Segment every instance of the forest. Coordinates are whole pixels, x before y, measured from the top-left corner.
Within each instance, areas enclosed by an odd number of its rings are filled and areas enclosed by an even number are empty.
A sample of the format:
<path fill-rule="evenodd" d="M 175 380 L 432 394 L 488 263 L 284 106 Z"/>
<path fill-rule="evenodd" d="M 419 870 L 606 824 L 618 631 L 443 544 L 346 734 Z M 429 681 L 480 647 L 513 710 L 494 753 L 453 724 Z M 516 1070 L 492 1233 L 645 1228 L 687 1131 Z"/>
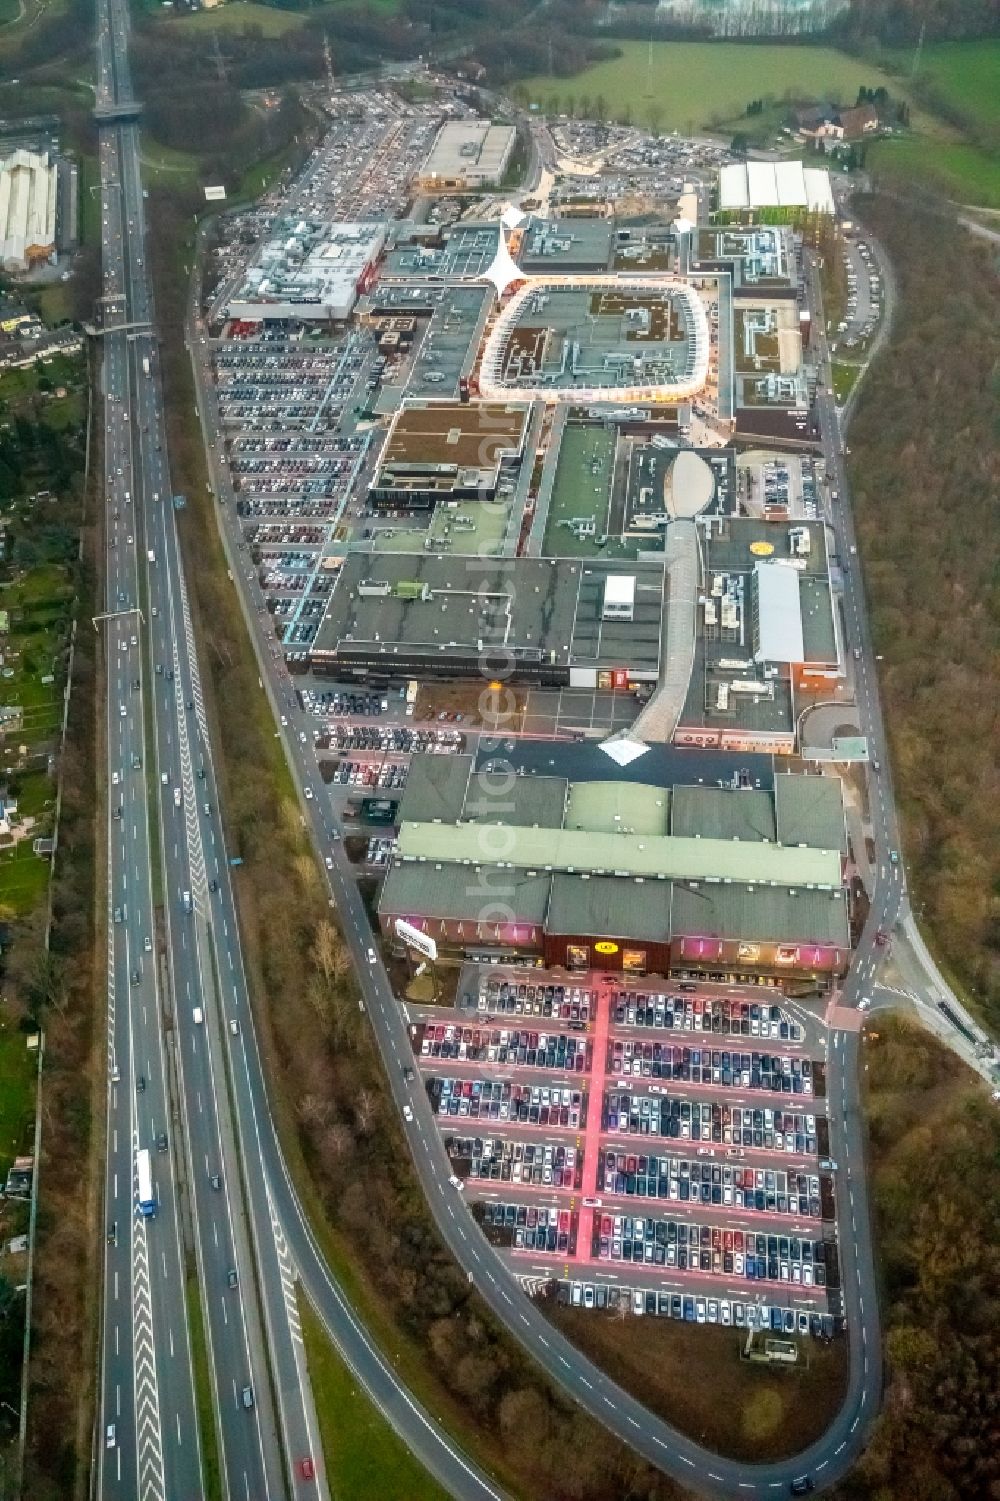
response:
<path fill-rule="evenodd" d="M 887 350 L 870 368 L 850 433 L 851 471 L 866 584 L 886 706 L 911 903 L 944 963 L 994 1030 L 1000 1020 L 1000 508 L 997 401 L 1000 390 L 1000 292 L 995 253 L 933 206 L 878 195 L 855 201 L 861 216 L 886 246 L 896 270 L 899 306 Z"/>
<path fill-rule="evenodd" d="M 851 0 L 848 8 L 831 26 L 832 35 L 846 42 L 861 45 L 901 46 L 914 43 L 923 35 L 925 40 L 967 40 L 1000 34 L 1000 7 L 995 0 Z"/>
<path fill-rule="evenodd" d="M 1000 1494 L 1000 1293 L 1000 1118 L 983 1085 L 933 1038 L 905 1021 L 881 1016 L 866 1036 L 865 1104 L 875 1237 L 882 1282 L 880 1302 L 886 1360 L 886 1389 L 883 1409 L 868 1450 L 849 1477 L 832 1493 L 837 1501 L 985 1501 Z"/>

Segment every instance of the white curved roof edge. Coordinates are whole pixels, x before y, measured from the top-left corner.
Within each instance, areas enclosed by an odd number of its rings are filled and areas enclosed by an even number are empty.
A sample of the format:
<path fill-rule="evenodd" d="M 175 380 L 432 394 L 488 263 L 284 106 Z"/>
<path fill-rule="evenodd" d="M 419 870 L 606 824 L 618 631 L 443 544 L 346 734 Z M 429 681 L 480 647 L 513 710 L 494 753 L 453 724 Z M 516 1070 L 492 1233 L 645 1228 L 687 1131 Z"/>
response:
<path fill-rule="evenodd" d="M 545 287 L 606 287 L 621 288 L 628 280 L 616 275 L 599 275 L 526 277 L 513 260 L 501 234 L 501 247 L 492 265 L 482 276 L 496 286 L 499 295 L 516 280 L 523 283 L 498 316 L 486 342 L 480 364 L 479 386 L 481 395 L 487 399 L 537 400 L 551 404 L 569 400 L 587 402 L 627 401 L 670 402 L 696 395 L 706 385 L 709 361 L 709 334 L 707 317 L 700 297 L 686 281 L 671 277 L 658 278 L 654 285 L 660 288 L 667 287 L 684 298 L 688 310 L 693 368 L 678 380 L 654 385 L 603 386 L 595 388 L 563 388 L 546 385 L 525 387 L 503 384 L 499 380 L 503 349 L 512 332 L 524 302 L 537 289 Z M 504 257 L 514 271 L 500 287 L 493 273 L 502 274 L 498 264 Z"/>

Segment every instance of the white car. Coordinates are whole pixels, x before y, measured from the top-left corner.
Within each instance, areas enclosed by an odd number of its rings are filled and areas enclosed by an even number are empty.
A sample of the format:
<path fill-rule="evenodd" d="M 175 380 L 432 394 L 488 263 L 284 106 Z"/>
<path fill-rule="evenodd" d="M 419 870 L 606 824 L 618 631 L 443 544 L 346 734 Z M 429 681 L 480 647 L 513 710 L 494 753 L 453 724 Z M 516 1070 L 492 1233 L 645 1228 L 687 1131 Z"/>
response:
<path fill-rule="evenodd" d="M 314 794 L 312 788 L 307 786 L 304 791 L 304 793 L 306 800 L 313 800 Z"/>
<path fill-rule="evenodd" d="M 412 1108 L 407 1103 L 403 1107 L 403 1118 L 408 1123 L 412 1123 L 414 1118 Z"/>
<path fill-rule="evenodd" d="M 106 1437 L 106 1448 L 113 1449 L 116 1445 L 116 1432 L 115 1423 L 107 1424 Z"/>

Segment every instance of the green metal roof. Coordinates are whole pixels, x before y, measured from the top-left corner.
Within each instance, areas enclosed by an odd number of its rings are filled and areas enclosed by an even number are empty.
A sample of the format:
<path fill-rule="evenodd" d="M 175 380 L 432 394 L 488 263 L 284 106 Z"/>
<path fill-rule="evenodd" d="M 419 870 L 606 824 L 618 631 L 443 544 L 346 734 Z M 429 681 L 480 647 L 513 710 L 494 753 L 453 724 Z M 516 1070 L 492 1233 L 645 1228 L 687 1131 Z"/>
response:
<path fill-rule="evenodd" d="M 517 826 L 558 828 L 562 822 L 567 786 L 566 779 L 554 776 L 516 776 L 500 773 L 478 772 L 470 781 L 462 817 L 471 822 Z"/>
<path fill-rule="evenodd" d="M 418 916 L 423 918 L 475 922 L 505 921 L 542 924 L 548 907 L 552 876 L 486 867 L 481 881 L 477 873 L 462 865 L 445 865 L 430 872 L 423 864 L 395 863 L 387 874 L 378 903 L 379 913 L 385 918 Z"/>
<path fill-rule="evenodd" d="M 405 788 L 399 806 L 400 820 L 418 819 L 430 822 L 438 820 L 452 824 L 461 816 L 473 763 L 473 756 L 460 754 L 438 754 L 421 753 L 411 757 Z"/>
<path fill-rule="evenodd" d="M 633 879 L 556 874 L 551 877 L 551 894 L 545 931 L 558 935 L 668 942 L 670 935 L 670 882 L 638 882 Z"/>
<path fill-rule="evenodd" d="M 843 892 L 831 893 L 797 889 L 794 895 L 787 889 L 702 884 L 695 888 L 681 883 L 674 883 L 670 920 L 671 931 L 675 937 L 695 936 L 779 942 L 811 943 L 845 949 L 850 946 L 847 907 Z"/>
<path fill-rule="evenodd" d="M 715 839 L 689 839 L 670 836 L 597 834 L 581 831 L 526 828 L 506 828 L 502 851 L 498 848 L 495 832 L 482 825 L 403 822 L 397 844 L 401 857 L 477 865 L 502 862 L 525 869 L 635 875 L 692 880 L 720 880 L 789 886 L 821 885 L 840 888 L 841 868 L 839 849 L 830 851 Z"/>
<path fill-rule="evenodd" d="M 571 783 L 564 827 L 569 830 L 584 830 L 596 833 L 614 834 L 626 829 L 637 834 L 664 835 L 669 828 L 670 790 L 653 785 L 610 780 L 606 781 L 584 781 Z"/>
<path fill-rule="evenodd" d="M 674 787 L 670 831 L 674 836 L 691 838 L 699 835 L 712 838 L 776 842 L 776 832 L 774 807 L 770 793 L 757 790 L 687 784 Z"/>
<path fill-rule="evenodd" d="M 778 774 L 774 778 L 777 838 L 785 845 L 807 845 L 815 849 L 833 849 L 846 854 L 846 832 L 841 779 L 835 776 L 815 775 Z"/>

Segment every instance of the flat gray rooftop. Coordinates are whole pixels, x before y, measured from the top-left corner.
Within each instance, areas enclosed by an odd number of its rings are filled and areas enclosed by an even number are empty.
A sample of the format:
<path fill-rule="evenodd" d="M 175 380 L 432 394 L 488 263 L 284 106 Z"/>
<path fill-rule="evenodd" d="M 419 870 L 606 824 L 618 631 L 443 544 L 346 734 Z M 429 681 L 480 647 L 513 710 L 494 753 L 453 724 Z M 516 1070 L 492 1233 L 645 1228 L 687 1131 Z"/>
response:
<path fill-rule="evenodd" d="M 437 661 L 498 659 L 508 652 L 520 659 L 557 666 L 626 666 L 655 672 L 658 665 L 663 589 L 663 568 L 655 563 L 620 565 L 562 560 L 476 558 L 384 553 L 373 556 L 352 553 L 345 560 L 312 647 L 320 654 L 342 649 L 356 655 L 360 647 L 376 648 L 390 672 L 397 648 L 423 656 L 430 672 Z M 602 620 L 604 585 L 608 575 L 625 573 L 637 577 L 633 622 Z"/>
<path fill-rule="evenodd" d="M 524 270 L 534 274 L 549 272 L 560 274 L 579 269 L 603 269 L 607 266 L 610 254 L 613 230 L 611 221 L 603 218 L 573 218 L 563 220 L 532 221 L 524 236 L 519 263 Z"/>

